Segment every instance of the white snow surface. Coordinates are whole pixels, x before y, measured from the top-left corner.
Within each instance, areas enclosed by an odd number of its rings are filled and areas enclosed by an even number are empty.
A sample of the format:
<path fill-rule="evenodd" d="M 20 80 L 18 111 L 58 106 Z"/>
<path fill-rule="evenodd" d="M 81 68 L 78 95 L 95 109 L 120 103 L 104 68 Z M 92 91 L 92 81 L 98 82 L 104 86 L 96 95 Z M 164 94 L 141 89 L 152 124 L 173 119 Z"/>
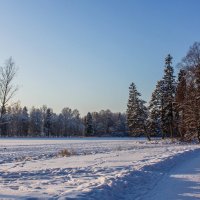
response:
<path fill-rule="evenodd" d="M 168 140 L 164 141 L 156 140 L 149 142 L 143 139 L 117 138 L 94 138 L 90 139 L 0 139 L 0 199 L 92 199 L 123 199 L 138 200 L 143 199 L 147 200 L 170 199 L 181 199 L 185 200 L 200 199 L 200 145 L 194 144 L 173 143 Z M 58 154 L 62 149 L 67 149 L 72 155 L 68 157 L 63 157 Z"/>

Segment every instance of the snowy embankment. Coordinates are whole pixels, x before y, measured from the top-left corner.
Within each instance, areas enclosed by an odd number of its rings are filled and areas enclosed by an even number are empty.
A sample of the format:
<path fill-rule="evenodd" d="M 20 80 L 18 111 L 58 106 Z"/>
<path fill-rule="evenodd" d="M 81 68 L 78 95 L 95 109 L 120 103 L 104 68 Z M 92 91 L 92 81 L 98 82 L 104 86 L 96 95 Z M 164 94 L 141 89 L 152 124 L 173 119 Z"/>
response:
<path fill-rule="evenodd" d="M 19 140 L 13 139 L 1 139 L 0 144 L 0 198 L 26 199 L 30 197 L 42 198 L 69 199 L 142 199 L 149 199 L 148 195 L 152 193 L 160 180 L 176 165 L 190 159 L 200 153 L 199 145 L 175 144 L 168 142 L 155 141 L 149 142 L 142 140 L 135 140 L 127 138 L 121 139 L 107 139 L 83 139 L 59 140 L 23 139 Z M 63 157 L 59 156 L 59 150 L 67 149 L 73 154 L 69 157 Z"/>

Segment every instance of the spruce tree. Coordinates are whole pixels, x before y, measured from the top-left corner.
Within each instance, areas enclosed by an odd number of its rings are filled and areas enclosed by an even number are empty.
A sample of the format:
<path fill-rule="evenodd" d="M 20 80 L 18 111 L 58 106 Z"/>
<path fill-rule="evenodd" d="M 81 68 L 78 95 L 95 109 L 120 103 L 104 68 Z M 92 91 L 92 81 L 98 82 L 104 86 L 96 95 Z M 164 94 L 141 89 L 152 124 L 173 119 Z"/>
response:
<path fill-rule="evenodd" d="M 172 66 L 172 57 L 169 53 L 165 60 L 165 65 L 163 81 L 164 83 L 163 92 L 164 102 L 164 114 L 163 112 L 164 131 L 168 134 L 169 132 L 172 139 L 174 135 L 174 102 L 176 87 L 176 83 L 174 74 L 174 70 Z"/>
<path fill-rule="evenodd" d="M 164 138 L 163 133 L 163 100 L 164 102 L 163 93 L 163 82 L 162 80 L 157 82 L 156 88 L 152 94 L 148 109 L 149 109 L 148 124 L 148 128 L 153 136 L 158 136 L 162 135 Z"/>
<path fill-rule="evenodd" d="M 160 135 L 161 134 L 163 139 L 170 134 L 167 133 L 170 133 L 171 138 L 173 138 L 175 129 L 175 119 L 174 115 L 175 111 L 175 105 L 174 107 L 175 100 L 176 84 L 173 67 L 172 66 L 172 58 L 170 54 L 168 54 L 168 55 L 165 59 L 165 64 L 164 75 L 162 80 L 158 81 L 156 88 L 152 94 L 151 101 L 150 99 L 149 108 L 148 127 L 152 134 Z"/>
<path fill-rule="evenodd" d="M 147 110 L 145 106 L 145 101 L 141 100 L 140 98 L 141 94 L 138 92 L 134 83 L 131 83 L 130 87 L 129 88 L 129 97 L 127 107 L 127 122 L 131 136 L 140 136 L 144 134 L 147 134 L 148 139 L 150 140 L 150 138 L 148 134 L 147 133 L 146 125 L 147 119 Z"/>

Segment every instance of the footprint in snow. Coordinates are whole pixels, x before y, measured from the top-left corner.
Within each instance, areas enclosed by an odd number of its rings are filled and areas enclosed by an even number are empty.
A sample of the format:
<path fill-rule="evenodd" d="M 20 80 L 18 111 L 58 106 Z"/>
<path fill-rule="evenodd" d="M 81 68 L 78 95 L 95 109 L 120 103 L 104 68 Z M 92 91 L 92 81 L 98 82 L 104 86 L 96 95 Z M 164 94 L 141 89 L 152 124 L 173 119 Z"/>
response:
<path fill-rule="evenodd" d="M 19 186 L 11 186 L 9 187 L 13 190 L 18 190 L 19 188 Z"/>

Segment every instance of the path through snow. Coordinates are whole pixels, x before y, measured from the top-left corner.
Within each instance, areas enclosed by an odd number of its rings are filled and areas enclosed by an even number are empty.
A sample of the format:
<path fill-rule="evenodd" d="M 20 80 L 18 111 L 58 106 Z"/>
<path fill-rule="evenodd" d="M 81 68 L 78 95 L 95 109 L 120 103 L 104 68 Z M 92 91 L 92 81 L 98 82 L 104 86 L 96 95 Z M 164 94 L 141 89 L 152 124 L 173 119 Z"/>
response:
<path fill-rule="evenodd" d="M 163 177 L 157 184 L 153 189 L 144 199 L 145 200 L 170 200 L 191 200 L 200 199 L 200 151 L 197 152 L 193 153 L 192 153 L 190 157 L 189 157 L 179 164 L 178 164 Z"/>

